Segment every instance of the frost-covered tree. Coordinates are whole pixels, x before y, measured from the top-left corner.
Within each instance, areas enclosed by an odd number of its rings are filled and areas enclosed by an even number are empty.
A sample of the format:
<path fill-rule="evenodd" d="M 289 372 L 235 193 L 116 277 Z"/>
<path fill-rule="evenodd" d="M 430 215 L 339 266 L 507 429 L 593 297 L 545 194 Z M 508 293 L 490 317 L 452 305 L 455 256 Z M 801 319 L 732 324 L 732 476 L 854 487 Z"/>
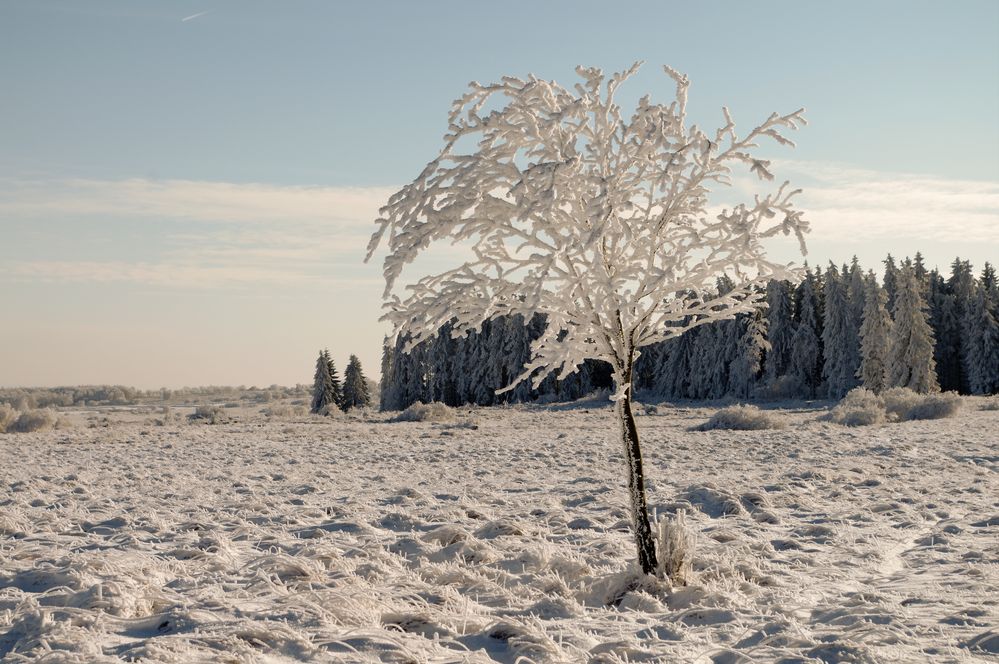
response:
<path fill-rule="evenodd" d="M 787 373 L 791 358 L 794 329 L 792 320 L 793 312 L 792 285 L 788 282 L 780 280 L 771 280 L 767 286 L 767 326 L 770 349 L 766 356 L 766 376 L 767 382 L 772 384 L 780 377 Z"/>
<path fill-rule="evenodd" d="M 768 318 L 763 316 L 762 312 L 758 310 L 752 314 L 742 317 L 745 321 L 745 326 L 738 338 L 735 353 L 735 357 L 731 364 L 729 376 L 730 394 L 739 398 L 748 398 L 752 395 L 763 373 L 764 359 L 771 346 L 767 339 Z"/>
<path fill-rule="evenodd" d="M 886 291 L 888 299 L 887 304 L 889 311 L 894 311 L 894 306 L 897 289 L 897 285 L 899 270 L 892 255 L 889 253 L 883 263 L 885 267 L 884 272 L 883 285 Z"/>
<path fill-rule="evenodd" d="M 802 281 L 797 290 L 797 317 L 790 361 L 789 374 L 802 388 L 806 397 L 814 398 L 822 379 L 823 355 L 821 337 L 821 330 L 818 299 L 813 284 L 814 279 L 810 275 Z"/>
<path fill-rule="evenodd" d="M 889 343 L 892 321 L 887 309 L 887 292 L 879 286 L 873 273 L 869 273 L 865 280 L 866 293 L 862 324 L 860 330 L 862 360 L 857 375 L 864 387 L 877 393 L 881 392 L 886 388 L 887 366 L 889 351 Z"/>
<path fill-rule="evenodd" d="M 320 351 L 316 363 L 316 368 L 314 376 L 313 394 L 311 408 L 311 413 L 321 413 L 329 405 L 338 405 L 337 398 L 337 387 L 334 382 L 334 378 L 330 371 L 330 364 L 328 360 L 328 351 Z"/>
<path fill-rule="evenodd" d="M 346 410 L 357 407 L 367 407 L 371 401 L 366 377 L 364 376 L 360 361 L 357 356 L 352 354 L 344 373 L 342 408 Z"/>
<path fill-rule="evenodd" d="M 729 183 L 731 168 L 738 166 L 771 181 L 770 162 L 752 154 L 761 138 L 792 146 L 782 132 L 803 124 L 802 110 L 770 116 L 759 126 L 740 136 L 726 108 L 723 127 L 710 134 L 687 122 L 688 78 L 668 67 L 664 69 L 675 84 L 675 98 L 665 105 L 643 97 L 630 117 L 615 103 L 615 91 L 641 66 L 637 63 L 627 71 L 607 77 L 598 68 L 576 68 L 583 81 L 570 88 L 536 78 L 505 77 L 493 84 L 472 83 L 468 92 L 454 103 L 443 148 L 414 181 L 389 198 L 369 246 L 368 258 L 385 241 L 386 317 L 418 343 L 453 318 L 458 336 L 502 314 L 546 315 L 546 329 L 532 344 L 532 359 L 513 381 L 531 378 L 537 386 L 549 371 L 566 377 L 588 358 L 607 361 L 613 369 L 620 437 L 625 453 L 631 507 L 640 567 L 646 574 L 656 571 L 656 551 L 646 503 L 641 450 L 631 404 L 634 365 L 640 349 L 714 320 L 753 310 L 768 278 L 797 278 L 796 272 L 765 257 L 763 240 L 782 233 L 796 235 L 804 252 L 803 233 L 808 226 L 791 201 L 797 192 L 785 183 L 772 192 L 713 216 L 707 213 L 710 186 Z M 470 248 L 469 260 L 455 268 L 418 279 L 402 297 L 393 291 L 405 265 L 438 239 Z M 724 296 L 710 297 L 718 275 L 729 274 L 736 286 Z"/>
<path fill-rule="evenodd" d="M 848 283 L 840 274 L 835 265 L 831 265 L 826 272 L 825 291 L 825 322 L 823 330 L 824 365 L 823 371 L 828 397 L 840 399 L 857 384 L 856 373 L 857 365 L 855 348 L 856 344 L 855 329 L 853 325 L 851 306 L 848 300 Z"/>
<path fill-rule="evenodd" d="M 389 338 L 385 337 L 383 341 L 381 367 L 381 379 L 379 385 L 379 409 L 383 411 L 398 409 L 396 395 L 395 380 L 393 368 L 393 351 L 390 345 Z"/>
<path fill-rule="evenodd" d="M 974 394 L 991 394 L 999 391 L 999 324 L 990 309 L 987 289 L 984 285 L 980 285 L 965 314 L 967 335 L 964 342 L 963 355 L 964 370 L 967 377 L 969 391 Z"/>
<path fill-rule="evenodd" d="M 333 402 L 338 408 L 343 409 L 343 395 L 342 386 L 333 360 L 328 349 L 323 352 L 327 364 L 333 391 Z"/>
<path fill-rule="evenodd" d="M 935 338 L 934 359 L 940 388 L 944 391 L 957 391 L 961 389 L 961 378 L 963 371 L 961 364 L 961 323 L 956 314 L 956 299 L 950 291 L 946 281 L 935 269 L 928 276 L 928 287 L 927 300 L 930 316 L 930 323 Z"/>
<path fill-rule="evenodd" d="M 920 295 L 919 286 L 910 266 L 903 266 L 898 275 L 895 305 L 890 340 L 887 384 L 891 387 L 906 387 L 921 393 L 933 392 L 939 389 L 933 356 L 934 340 L 925 303 Z"/>

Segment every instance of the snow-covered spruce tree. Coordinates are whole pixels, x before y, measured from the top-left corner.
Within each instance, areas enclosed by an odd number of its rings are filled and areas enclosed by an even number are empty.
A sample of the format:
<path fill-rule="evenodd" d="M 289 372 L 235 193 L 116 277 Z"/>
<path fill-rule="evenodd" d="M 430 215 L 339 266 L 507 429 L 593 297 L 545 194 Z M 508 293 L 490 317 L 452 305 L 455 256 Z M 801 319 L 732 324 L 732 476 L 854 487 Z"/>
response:
<path fill-rule="evenodd" d="M 329 374 L 332 385 L 333 399 L 332 403 L 343 411 L 343 395 L 342 386 L 333 360 L 328 349 L 323 351 L 328 368 Z"/>
<path fill-rule="evenodd" d="M 770 349 L 770 343 L 767 339 L 767 331 L 768 319 L 764 317 L 761 311 L 757 311 L 745 317 L 745 326 L 737 342 L 735 357 L 731 365 L 729 376 L 729 390 L 732 395 L 739 398 L 746 398 L 751 397 L 763 372 L 764 357 Z"/>
<path fill-rule="evenodd" d="M 320 351 L 316 363 L 316 368 L 314 377 L 313 396 L 311 406 L 311 412 L 315 414 L 321 413 L 325 408 L 331 404 L 336 404 L 336 390 L 334 386 L 333 378 L 330 373 L 330 367 L 327 359 L 327 355 L 324 351 Z"/>
<path fill-rule="evenodd" d="M 789 373 L 803 389 L 808 398 L 815 398 L 822 379 L 823 355 L 819 317 L 819 305 L 813 284 L 813 277 L 809 274 L 801 283 L 797 290 L 797 317 L 790 361 Z"/>
<path fill-rule="evenodd" d="M 825 323 L 822 336 L 824 352 L 823 376 L 826 382 L 827 393 L 830 398 L 839 399 L 857 384 L 855 354 L 854 347 L 856 343 L 850 304 L 848 300 L 848 284 L 835 265 L 831 264 L 826 272 L 825 291 Z"/>
<path fill-rule="evenodd" d="M 351 354 L 344 374 L 342 408 L 346 410 L 357 407 L 367 407 L 371 402 L 367 381 L 365 377 L 359 360 L 356 355 Z"/>
<path fill-rule="evenodd" d="M 379 410 L 383 411 L 398 409 L 395 405 L 397 400 L 395 385 L 393 361 L 393 349 L 390 345 L 389 338 L 385 336 L 383 343 L 381 365 L 381 379 L 379 385 Z"/>
<path fill-rule="evenodd" d="M 726 108 L 724 126 L 710 135 L 686 121 L 688 78 L 666 66 L 676 86 L 675 99 L 662 105 L 644 96 L 628 118 L 613 100 L 618 87 L 639 69 L 638 62 L 627 71 L 607 77 L 599 69 L 578 67 L 582 82 L 570 88 L 531 76 L 526 79 L 508 77 L 488 85 L 476 83 L 453 106 L 443 149 L 414 181 L 389 198 L 369 246 L 369 258 L 383 241 L 389 245 L 384 264 L 387 319 L 419 341 L 453 318 L 458 336 L 502 314 L 546 315 L 547 328 L 532 345 L 532 358 L 518 378 L 540 382 L 548 371 L 568 375 L 587 358 L 603 360 L 613 366 L 616 408 L 625 453 L 631 507 L 640 568 L 651 575 L 657 567 L 655 545 L 647 508 L 641 450 L 631 404 L 634 365 L 639 349 L 709 322 L 752 310 L 762 297 L 762 287 L 769 278 L 798 278 L 795 269 L 765 259 L 763 241 L 778 234 L 796 234 L 803 252 L 806 223 L 792 204 L 796 191 L 784 183 L 773 192 L 710 218 L 707 212 L 709 186 L 728 183 L 732 166 L 742 166 L 765 180 L 773 180 L 768 161 L 752 156 L 760 138 L 793 145 L 781 132 L 803 124 L 802 110 L 772 116 L 740 137 Z M 402 298 L 393 289 L 405 266 L 436 240 L 470 244 L 472 256 L 459 267 L 419 279 Z M 737 286 L 723 297 L 707 298 L 720 274 L 728 274 Z"/>
<path fill-rule="evenodd" d="M 767 318 L 768 341 L 771 349 L 766 355 L 765 366 L 767 383 L 772 384 L 780 377 L 787 373 L 790 362 L 794 332 L 792 320 L 793 309 L 792 288 L 790 282 L 779 280 L 771 280 L 767 286 L 767 303 L 768 307 Z"/>
<path fill-rule="evenodd" d="M 887 294 L 888 300 L 887 304 L 889 311 L 894 311 L 894 306 L 897 289 L 897 283 L 899 275 L 899 270 L 892 255 L 889 253 L 883 263 L 885 267 L 884 273 L 883 284 Z"/>
<path fill-rule="evenodd" d="M 887 383 L 889 387 L 906 387 L 921 393 L 935 392 L 939 390 L 933 357 L 934 345 L 933 331 L 929 324 L 929 317 L 911 266 L 903 266 L 898 275 L 895 305 L 890 340 Z"/>
<path fill-rule="evenodd" d="M 887 292 L 879 286 L 873 273 L 869 273 L 865 279 L 865 304 L 860 332 L 861 342 L 861 364 L 856 375 L 861 381 L 862 386 L 876 393 L 882 392 L 886 388 L 887 367 L 892 320 L 887 310 Z"/>
<path fill-rule="evenodd" d="M 968 309 L 965 314 L 965 328 L 967 332 L 964 342 L 962 359 L 969 390 L 972 394 L 990 394 L 999 392 L 999 324 L 990 309 L 987 288 L 981 284 L 977 289 Z"/>

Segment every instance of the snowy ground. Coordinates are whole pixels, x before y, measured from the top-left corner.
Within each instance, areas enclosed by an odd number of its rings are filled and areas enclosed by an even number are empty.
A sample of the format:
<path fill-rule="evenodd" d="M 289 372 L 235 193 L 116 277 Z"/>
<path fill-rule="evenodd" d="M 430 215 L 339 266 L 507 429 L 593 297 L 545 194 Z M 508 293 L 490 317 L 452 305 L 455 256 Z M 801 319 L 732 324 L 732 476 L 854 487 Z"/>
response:
<path fill-rule="evenodd" d="M 698 538 L 694 580 L 687 588 L 654 587 L 624 570 L 635 554 L 626 521 L 623 469 L 609 409 L 479 410 L 453 424 L 251 419 L 225 425 L 129 423 L 0 437 L 0 660 L 63 662 L 147 661 L 160 662 L 518 662 L 973 662 L 999 659 L 999 411 L 980 411 L 972 400 L 958 419 L 850 429 L 815 421 L 816 411 L 789 410 L 787 431 L 690 432 L 711 410 L 670 407 L 640 418 L 652 504 L 660 514 L 684 506 Z"/>

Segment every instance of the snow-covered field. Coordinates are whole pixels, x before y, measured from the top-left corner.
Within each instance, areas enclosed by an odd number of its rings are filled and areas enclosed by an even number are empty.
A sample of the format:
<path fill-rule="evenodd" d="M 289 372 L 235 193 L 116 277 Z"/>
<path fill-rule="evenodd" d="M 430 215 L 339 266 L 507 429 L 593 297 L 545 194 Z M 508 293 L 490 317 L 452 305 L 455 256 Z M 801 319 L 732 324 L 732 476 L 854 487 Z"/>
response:
<path fill-rule="evenodd" d="M 668 407 L 640 418 L 652 504 L 660 514 L 683 507 L 697 536 L 694 580 L 685 588 L 657 587 L 626 571 L 635 553 L 627 523 L 623 465 L 609 409 L 482 409 L 446 424 L 352 420 L 267 421 L 257 416 L 226 425 L 129 423 L 0 437 L 0 660 L 63 662 L 148 661 L 155 662 L 751 662 L 995 662 L 999 648 L 999 411 L 982 411 L 972 399 L 957 419 L 850 429 L 817 421 L 815 410 L 788 410 L 786 431 L 691 432 L 712 410 Z"/>

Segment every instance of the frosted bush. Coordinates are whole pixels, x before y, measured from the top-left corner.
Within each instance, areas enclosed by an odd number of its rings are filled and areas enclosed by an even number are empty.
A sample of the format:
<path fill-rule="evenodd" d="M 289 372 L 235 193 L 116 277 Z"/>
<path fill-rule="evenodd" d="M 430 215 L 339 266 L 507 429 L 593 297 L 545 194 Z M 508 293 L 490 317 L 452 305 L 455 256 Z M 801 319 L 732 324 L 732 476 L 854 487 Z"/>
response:
<path fill-rule="evenodd" d="M 751 405 L 735 405 L 718 410 L 708 421 L 695 429 L 705 431 L 717 429 L 736 430 L 753 430 L 782 429 L 786 427 L 786 423 L 778 417 Z"/>
<path fill-rule="evenodd" d="M 879 396 L 865 388 L 859 387 L 849 391 L 824 419 L 840 425 L 851 426 L 868 426 L 882 423 L 886 420 L 885 403 Z"/>
<path fill-rule="evenodd" d="M 961 406 L 961 398 L 956 392 L 946 392 L 921 396 L 919 402 L 910 408 L 904 415 L 903 420 L 919 420 L 948 418 L 957 414 Z"/>
<path fill-rule="evenodd" d="M 18 415 L 17 411 L 13 407 L 6 403 L 0 403 L 0 433 L 6 432 L 9 426 L 17 419 Z"/>
<path fill-rule="evenodd" d="M 39 409 L 22 412 L 18 417 L 7 429 L 8 432 L 17 432 L 22 433 L 40 431 L 51 429 L 57 423 L 57 418 L 55 412 L 50 409 Z"/>
<path fill-rule="evenodd" d="M 194 413 L 189 416 L 190 421 L 204 421 L 209 424 L 219 424 L 228 422 L 230 418 L 220 406 L 216 405 L 203 405 L 197 407 Z"/>
<path fill-rule="evenodd" d="M 992 411 L 999 411 L 999 397 L 995 396 L 985 400 L 980 407 L 981 410 Z"/>
<path fill-rule="evenodd" d="M 297 406 L 286 404 L 275 404 L 262 409 L 261 413 L 265 415 L 268 419 L 286 419 L 307 415 L 307 409 L 303 406 Z"/>
<path fill-rule="evenodd" d="M 667 517 L 659 520 L 658 524 L 659 568 L 657 572 L 657 577 L 668 579 L 675 585 L 686 585 L 690 578 L 695 541 L 694 535 L 687 527 L 682 509 L 673 517 Z"/>
<path fill-rule="evenodd" d="M 919 405 L 922 401 L 923 397 L 909 388 L 897 387 L 886 390 L 881 396 L 884 402 L 884 406 L 888 416 L 893 421 L 903 421 L 909 419 L 907 415 L 909 411 Z"/>
<path fill-rule="evenodd" d="M 885 408 L 890 419 L 894 421 L 903 421 L 946 418 L 954 416 L 961 407 L 961 397 L 955 392 L 936 393 L 921 395 L 907 388 L 892 388 L 884 393 Z"/>
<path fill-rule="evenodd" d="M 403 411 L 392 420 L 398 422 L 420 421 L 421 422 L 452 422 L 455 418 L 454 410 L 442 403 L 438 402 L 432 402 L 428 404 L 421 402 L 416 402 Z"/>

